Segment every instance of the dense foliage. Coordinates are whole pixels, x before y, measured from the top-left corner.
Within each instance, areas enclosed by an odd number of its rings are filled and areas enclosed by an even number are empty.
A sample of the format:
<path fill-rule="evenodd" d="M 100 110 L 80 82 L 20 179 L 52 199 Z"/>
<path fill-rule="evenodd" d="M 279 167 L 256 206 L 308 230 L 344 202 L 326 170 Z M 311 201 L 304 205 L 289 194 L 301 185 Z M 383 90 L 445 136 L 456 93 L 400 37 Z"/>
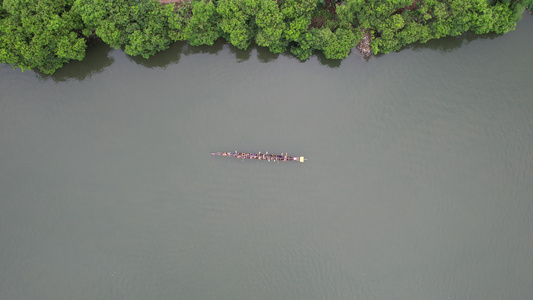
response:
<path fill-rule="evenodd" d="M 409 44 L 447 36 L 455 36 L 470 31 L 479 34 L 491 32 L 504 33 L 514 29 L 525 7 L 533 8 L 533 0 L 301 0 L 186 0 L 176 5 L 160 5 L 156 0 L 0 0 L 0 61 L 22 69 L 37 69 L 45 73 L 52 73 L 70 60 L 84 58 L 87 42 L 93 39 L 100 39 L 114 48 L 123 48 L 128 55 L 148 57 L 167 48 L 173 41 L 186 40 L 192 45 L 212 45 L 220 37 L 240 49 L 245 49 L 254 43 L 276 53 L 289 51 L 304 61 L 316 51 L 322 51 L 326 58 L 339 59 L 347 57 L 350 52 L 363 38 L 374 54 L 396 51 Z"/>
<path fill-rule="evenodd" d="M 178 40 L 179 36 L 178 32 L 181 28 L 181 24 L 177 22 L 172 6 L 163 6 L 154 1 L 120 0 L 76 0 L 74 6 L 75 11 L 80 15 L 85 25 L 85 31 L 86 35 L 94 33 L 106 43 L 115 48 L 124 47 L 124 51 L 128 54 L 134 56 L 140 55 L 147 58 L 157 52 L 168 48 L 171 42 Z"/>
<path fill-rule="evenodd" d="M 74 59 L 81 60 L 85 56 L 86 40 L 78 33 L 85 27 L 79 15 L 71 11 L 73 0 L 4 0 L 2 7 L 0 25 L 0 62 L 19 67 L 23 70 L 36 68 L 45 73 L 52 73 L 66 62 Z"/>

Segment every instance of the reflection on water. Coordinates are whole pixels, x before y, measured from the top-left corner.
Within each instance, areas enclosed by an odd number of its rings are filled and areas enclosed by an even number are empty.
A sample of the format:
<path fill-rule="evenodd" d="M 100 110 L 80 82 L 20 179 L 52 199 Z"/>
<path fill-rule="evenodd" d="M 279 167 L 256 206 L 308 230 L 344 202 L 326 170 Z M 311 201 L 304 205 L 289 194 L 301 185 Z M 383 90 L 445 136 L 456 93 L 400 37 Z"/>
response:
<path fill-rule="evenodd" d="M 426 49 L 429 49 L 441 52 L 451 52 L 457 50 L 463 46 L 467 45 L 471 42 L 478 40 L 492 40 L 498 37 L 503 36 L 503 34 L 497 34 L 491 33 L 478 35 L 471 32 L 468 32 L 462 35 L 453 37 L 446 37 L 436 40 L 438 39 L 431 40 L 425 43 L 415 43 L 407 46 L 400 51 L 411 50 L 418 51 Z"/>
<path fill-rule="evenodd" d="M 128 56 L 129 59 L 134 62 L 147 68 L 160 68 L 164 69 L 171 64 L 175 64 L 179 63 L 180 58 L 184 48 L 187 44 L 186 42 L 176 42 L 171 45 L 167 50 L 156 53 L 155 55 L 147 59 L 146 59 L 141 56 Z"/>
<path fill-rule="evenodd" d="M 267 63 L 273 61 L 274 61 L 278 58 L 280 54 L 270 52 L 267 48 L 261 47 L 254 45 L 255 48 L 256 46 L 257 52 L 257 59 L 262 63 Z"/>
<path fill-rule="evenodd" d="M 38 77 L 44 80 L 52 79 L 56 82 L 64 82 L 72 79 L 80 81 L 84 80 L 96 74 L 101 73 L 104 69 L 112 64 L 114 60 L 110 55 L 112 48 L 102 42 L 96 42 L 96 43 L 88 47 L 85 57 L 82 61 L 71 61 L 55 72 L 54 74 L 50 75 L 37 72 Z"/>
<path fill-rule="evenodd" d="M 229 49 L 232 54 L 234 54 L 237 60 L 236 61 L 240 63 L 243 62 L 247 61 L 250 59 L 252 51 L 255 48 L 250 45 L 247 49 L 239 49 L 236 47 L 232 45 L 229 45 Z"/>
<path fill-rule="evenodd" d="M 344 60 L 337 60 L 327 59 L 322 52 L 319 52 L 315 51 L 315 55 L 316 55 L 321 65 L 326 66 L 330 68 L 336 68 L 340 67 L 343 61 Z M 359 55 L 359 53 L 357 51 L 357 49 L 353 49 L 351 55 L 351 56 L 355 55 Z M 348 57 L 351 58 L 353 57 Z"/>
<path fill-rule="evenodd" d="M 215 42 L 213 46 L 192 46 L 188 45 L 184 48 L 183 53 L 184 55 L 199 54 L 208 54 L 217 55 L 224 47 L 227 43 L 221 39 L 220 39 Z"/>

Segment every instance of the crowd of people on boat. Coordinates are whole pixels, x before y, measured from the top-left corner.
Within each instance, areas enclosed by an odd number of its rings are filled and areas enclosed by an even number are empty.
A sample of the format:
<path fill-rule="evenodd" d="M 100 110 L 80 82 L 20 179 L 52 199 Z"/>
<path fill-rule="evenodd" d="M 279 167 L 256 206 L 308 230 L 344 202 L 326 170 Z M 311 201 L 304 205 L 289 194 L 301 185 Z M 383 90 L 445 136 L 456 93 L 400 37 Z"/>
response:
<path fill-rule="evenodd" d="M 261 152 L 257 153 L 239 153 L 236 151 L 234 152 L 212 153 L 214 155 L 219 155 L 238 158 L 239 159 L 256 159 L 260 160 L 277 161 L 288 161 L 297 160 L 295 157 L 289 156 L 288 157 L 287 153 L 279 155 L 264 153 L 262 154 Z"/>

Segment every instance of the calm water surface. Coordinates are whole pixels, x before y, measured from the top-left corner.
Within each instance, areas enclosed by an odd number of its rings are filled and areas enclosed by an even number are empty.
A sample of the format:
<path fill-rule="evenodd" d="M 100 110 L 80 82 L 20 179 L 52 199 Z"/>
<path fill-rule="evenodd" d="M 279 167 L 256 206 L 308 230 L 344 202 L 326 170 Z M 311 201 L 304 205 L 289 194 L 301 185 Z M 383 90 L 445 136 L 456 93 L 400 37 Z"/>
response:
<path fill-rule="evenodd" d="M 364 61 L 355 54 L 341 62 L 329 61 L 318 55 L 303 63 L 288 55 L 272 55 L 259 48 L 242 51 L 221 43 L 211 48 L 193 48 L 181 43 L 149 60 L 127 57 L 123 52 L 102 46 L 91 48 L 85 61 L 71 63 L 51 77 L 0 66 L 0 300 L 143 299 L 231 300 L 268 299 L 530 299 L 533 294 L 533 59 L 533 16 L 525 15 L 515 31 L 503 36 L 466 36 L 435 41 Z M 282 152 L 309 157 L 307 163 L 273 163 L 212 157 L 209 152 L 234 150 Z"/>

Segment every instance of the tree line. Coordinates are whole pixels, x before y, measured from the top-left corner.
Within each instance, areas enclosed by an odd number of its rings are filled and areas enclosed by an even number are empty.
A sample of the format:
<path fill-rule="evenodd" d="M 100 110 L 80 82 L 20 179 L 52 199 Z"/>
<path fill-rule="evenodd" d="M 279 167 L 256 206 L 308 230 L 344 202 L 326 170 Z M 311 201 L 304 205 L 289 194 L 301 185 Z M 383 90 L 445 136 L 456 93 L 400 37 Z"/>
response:
<path fill-rule="evenodd" d="M 6 63 L 23 70 L 36 69 L 47 74 L 51 74 L 70 60 L 83 60 L 89 41 L 98 39 L 115 48 L 122 48 L 128 55 L 148 57 L 168 48 L 171 43 L 178 41 L 187 41 L 191 45 L 213 45 L 215 41 L 222 38 L 239 49 L 245 49 L 254 43 L 274 53 L 290 52 L 301 60 L 306 60 L 316 51 L 320 51 L 329 59 L 344 59 L 365 35 L 373 54 L 397 51 L 406 45 L 447 36 L 455 36 L 471 31 L 477 34 L 490 33 L 505 33 L 514 29 L 525 8 L 533 9 L 533 0 L 287 0 L 186 0 L 178 4 L 162 5 L 154 0 L 0 0 L 0 63 Z"/>

